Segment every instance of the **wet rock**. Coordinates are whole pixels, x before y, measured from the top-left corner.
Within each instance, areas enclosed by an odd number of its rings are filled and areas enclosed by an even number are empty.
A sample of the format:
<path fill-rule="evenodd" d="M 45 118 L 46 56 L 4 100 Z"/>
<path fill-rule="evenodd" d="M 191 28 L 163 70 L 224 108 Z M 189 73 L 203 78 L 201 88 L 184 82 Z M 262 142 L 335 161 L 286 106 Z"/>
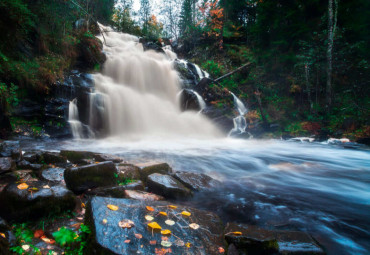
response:
<path fill-rule="evenodd" d="M 124 179 L 139 180 L 141 176 L 140 175 L 140 168 L 136 166 L 129 164 L 121 164 L 117 167 L 118 171 L 119 179 Z"/>
<path fill-rule="evenodd" d="M 19 141 L 5 141 L 1 143 L 0 144 L 0 157 L 10 157 L 15 160 L 20 160 L 22 157 L 22 150 L 21 152 Z"/>
<path fill-rule="evenodd" d="M 27 152 L 23 155 L 23 159 L 31 163 L 39 163 L 41 160 L 41 152 Z"/>
<path fill-rule="evenodd" d="M 156 173 L 148 176 L 147 182 L 148 190 L 152 192 L 163 196 L 167 198 L 177 199 L 181 198 L 185 198 L 190 196 L 192 195 L 191 191 L 182 184 L 177 180 L 171 176 Z"/>
<path fill-rule="evenodd" d="M 84 164 L 86 159 L 93 159 L 94 155 L 94 153 L 86 151 L 77 151 L 65 150 L 61 150 L 60 154 L 68 159 L 71 163 L 76 164 Z"/>
<path fill-rule="evenodd" d="M 35 178 L 32 170 L 19 170 L 15 171 L 12 171 L 9 175 L 13 177 L 16 180 L 22 180 L 24 182 L 33 181 L 37 181 L 37 178 Z"/>
<path fill-rule="evenodd" d="M 165 54 L 165 53 L 161 46 L 158 44 L 151 41 L 148 41 L 143 38 L 140 38 L 140 44 L 141 42 L 145 51 L 150 50 L 156 51 L 156 52 Z"/>
<path fill-rule="evenodd" d="M 43 152 L 41 156 L 41 159 L 44 163 L 49 164 L 60 164 L 67 163 L 67 159 L 63 156 L 58 153 L 54 152 Z"/>
<path fill-rule="evenodd" d="M 150 214 L 154 217 L 154 221 L 158 223 L 163 229 L 169 229 L 174 235 L 168 235 L 168 244 L 171 245 L 172 254 L 218 254 L 218 248 L 224 245 L 222 234 L 222 223 L 218 216 L 212 213 L 191 208 L 179 206 L 174 210 L 166 209 L 167 202 L 145 202 L 127 199 L 114 199 L 110 198 L 94 197 L 88 207 L 86 213 L 86 221 L 92 230 L 93 242 L 93 246 L 88 254 L 156 254 L 156 249 L 160 251 L 165 247 L 161 246 L 163 236 L 160 232 L 149 229 L 144 215 Z M 119 227 L 119 222 L 125 219 L 131 220 L 136 225 L 130 229 Z M 119 207 L 118 211 L 112 211 L 107 208 L 108 203 Z M 185 226 L 191 223 L 199 224 L 199 228 L 195 230 Z M 165 221 L 169 218 L 177 223 L 173 225 L 166 225 Z M 181 215 L 182 210 L 191 212 L 191 217 Z M 145 206 L 151 206 L 156 210 L 152 213 L 148 212 Z M 158 215 L 158 211 L 167 211 L 168 217 Z M 187 248 L 184 244 L 191 243 L 191 247 Z M 135 234 L 141 234 L 142 238 L 135 237 Z M 131 241 L 129 243 L 125 243 L 126 239 Z"/>
<path fill-rule="evenodd" d="M 41 164 L 30 164 L 30 167 L 29 168 L 33 170 L 38 171 L 42 169 L 43 167 L 43 165 Z"/>
<path fill-rule="evenodd" d="M 96 161 L 100 162 L 111 161 L 115 163 L 119 163 L 123 161 L 124 160 L 119 157 L 113 155 L 103 154 L 94 154 L 94 157 Z"/>
<path fill-rule="evenodd" d="M 11 255 L 12 253 L 10 251 L 10 246 L 11 246 L 8 240 L 8 238 L 7 234 L 3 233 L 5 236 L 4 238 L 1 234 L 0 237 L 0 255 Z"/>
<path fill-rule="evenodd" d="M 145 187 L 142 181 L 140 180 L 138 180 L 136 181 L 122 186 L 126 189 L 124 190 L 133 190 L 144 191 Z"/>
<path fill-rule="evenodd" d="M 155 173 L 164 174 L 168 174 L 172 172 L 172 170 L 170 166 L 166 163 L 146 162 L 148 163 L 137 164 L 137 166 L 141 168 L 140 173 L 141 178 L 144 182 L 144 184 L 147 180 L 148 176 Z"/>
<path fill-rule="evenodd" d="M 43 178 L 48 181 L 52 181 L 59 182 L 64 180 L 64 175 L 65 169 L 63 168 L 50 168 L 43 170 L 41 175 L 42 175 Z"/>
<path fill-rule="evenodd" d="M 81 193 L 89 189 L 98 188 L 96 187 L 112 186 L 116 184 L 117 179 L 115 176 L 117 172 L 116 168 L 113 162 L 107 161 L 109 162 L 105 162 L 78 167 L 66 169 L 64 176 L 67 187 L 71 190 L 76 193 Z"/>
<path fill-rule="evenodd" d="M 129 199 L 132 199 L 144 201 L 159 201 L 166 200 L 162 196 L 151 193 L 145 192 L 146 191 L 130 190 L 125 190 L 125 197 Z"/>
<path fill-rule="evenodd" d="M 198 101 L 197 97 L 191 90 L 185 89 L 181 91 L 180 98 L 180 104 L 181 110 L 185 111 L 188 110 L 192 110 L 197 111 L 201 110 L 201 107 Z"/>
<path fill-rule="evenodd" d="M 228 223 L 225 229 L 225 238 L 228 244 L 233 244 L 240 254 L 325 254 L 319 245 L 306 233 L 294 231 L 270 230 L 264 229 L 256 226 L 232 223 Z M 241 235 L 235 235 L 234 232 L 241 232 Z"/>
<path fill-rule="evenodd" d="M 10 230 L 10 228 L 6 221 L 4 219 L 0 218 L 0 232 L 4 232 L 8 230 Z"/>
<path fill-rule="evenodd" d="M 220 184 L 220 183 L 209 176 L 204 174 L 189 172 L 182 171 L 178 171 L 173 174 L 173 177 L 180 181 L 183 184 L 188 188 L 196 191 L 213 188 L 214 187 L 218 184 Z"/>
<path fill-rule="evenodd" d="M 20 160 L 22 161 L 17 162 L 17 168 L 20 169 L 30 169 L 30 167 L 31 163 L 25 160 Z"/>
<path fill-rule="evenodd" d="M 101 187 L 89 190 L 85 193 L 88 195 L 105 197 L 120 198 L 124 198 L 126 197 L 125 190 L 126 190 L 124 186 L 113 186 L 109 187 Z"/>
<path fill-rule="evenodd" d="M 32 192 L 28 189 L 18 189 L 16 183 L 10 184 L 0 193 L 0 203 L 3 207 L 0 211 L 0 216 L 7 220 L 20 222 L 26 220 L 32 220 L 47 216 L 64 212 L 68 210 L 72 210 L 75 206 L 75 197 L 72 192 L 67 190 L 65 187 L 57 185 L 54 186 L 49 183 L 50 188 L 43 188 L 47 183 L 38 181 L 36 182 L 28 182 L 29 188 L 35 188 Z"/>
<path fill-rule="evenodd" d="M 12 159 L 11 157 L 1 157 L 0 160 L 0 174 L 3 174 L 9 172 L 14 169 L 15 169 L 15 163 Z"/>

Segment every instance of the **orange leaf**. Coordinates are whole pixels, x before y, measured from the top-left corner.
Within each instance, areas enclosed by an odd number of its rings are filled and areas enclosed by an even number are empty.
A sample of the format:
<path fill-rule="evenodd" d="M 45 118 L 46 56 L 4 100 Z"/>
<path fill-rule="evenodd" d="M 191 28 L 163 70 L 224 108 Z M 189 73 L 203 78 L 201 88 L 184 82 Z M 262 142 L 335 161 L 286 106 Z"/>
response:
<path fill-rule="evenodd" d="M 152 240 L 148 243 L 150 243 L 150 245 L 156 245 L 157 241 L 156 240 Z"/>
<path fill-rule="evenodd" d="M 190 216 L 191 214 L 191 213 L 187 211 L 183 211 L 181 214 L 184 216 Z"/>
<path fill-rule="evenodd" d="M 22 183 L 18 185 L 17 188 L 21 190 L 27 189 L 29 187 L 26 183 Z"/>
<path fill-rule="evenodd" d="M 55 240 L 47 238 L 46 236 L 42 236 L 41 239 L 42 240 L 46 243 L 50 244 L 54 244 L 55 242 Z"/>
<path fill-rule="evenodd" d="M 146 209 L 149 211 L 154 211 L 156 209 L 152 208 L 154 207 L 146 206 Z"/>
<path fill-rule="evenodd" d="M 222 247 L 219 247 L 218 249 L 219 253 L 224 253 L 225 251 L 226 250 Z"/>
<path fill-rule="evenodd" d="M 126 244 L 130 243 L 131 240 L 125 240 L 124 243 L 128 243 Z"/>
<path fill-rule="evenodd" d="M 242 235 L 242 232 L 231 232 L 231 234 L 238 236 Z"/>
<path fill-rule="evenodd" d="M 162 211 L 158 213 L 160 214 L 158 215 L 167 216 L 167 213 Z"/>
<path fill-rule="evenodd" d="M 173 209 L 177 209 L 177 206 L 173 205 L 168 205 L 168 208 Z"/>
<path fill-rule="evenodd" d="M 141 234 L 135 233 L 135 237 L 139 239 L 141 239 L 143 236 Z"/>
<path fill-rule="evenodd" d="M 166 235 L 171 234 L 171 231 L 167 229 L 163 230 L 161 232 L 162 235 Z"/>
<path fill-rule="evenodd" d="M 1 236 L 4 238 L 6 238 L 6 235 L 4 233 L 0 233 L 0 237 Z"/>
<path fill-rule="evenodd" d="M 38 231 L 37 229 L 34 233 L 34 238 L 39 238 L 43 236 L 44 236 L 44 231 L 40 229 Z"/>

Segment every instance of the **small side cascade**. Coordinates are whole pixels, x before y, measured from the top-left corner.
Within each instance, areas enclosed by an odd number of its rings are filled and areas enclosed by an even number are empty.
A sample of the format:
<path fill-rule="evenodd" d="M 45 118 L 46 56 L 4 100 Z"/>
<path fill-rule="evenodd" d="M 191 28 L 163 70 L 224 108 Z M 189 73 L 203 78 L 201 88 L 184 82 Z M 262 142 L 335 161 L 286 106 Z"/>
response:
<path fill-rule="evenodd" d="M 239 114 L 239 116 L 238 116 L 233 119 L 234 127 L 231 131 L 230 131 L 228 136 L 237 135 L 238 135 L 242 134 L 246 132 L 247 124 L 246 119 L 244 116 L 248 111 L 244 104 L 243 103 L 234 93 L 230 92 L 232 95 L 234 99 L 234 104 Z"/>
<path fill-rule="evenodd" d="M 69 119 L 68 121 L 71 127 L 72 133 L 74 138 L 77 139 L 81 139 L 83 136 L 83 126 L 79 119 L 78 109 L 77 104 L 77 98 L 76 98 L 69 102 Z"/>
<path fill-rule="evenodd" d="M 206 108 L 206 103 L 202 97 L 202 96 L 197 93 L 196 91 L 192 90 L 190 90 L 197 98 L 200 108 L 199 114 L 200 113 Z"/>

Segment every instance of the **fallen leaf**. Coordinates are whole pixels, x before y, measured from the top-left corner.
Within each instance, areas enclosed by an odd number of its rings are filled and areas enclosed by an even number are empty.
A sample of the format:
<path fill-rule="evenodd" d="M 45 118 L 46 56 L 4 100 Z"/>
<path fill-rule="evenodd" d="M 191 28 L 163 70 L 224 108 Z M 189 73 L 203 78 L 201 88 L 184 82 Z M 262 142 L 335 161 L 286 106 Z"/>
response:
<path fill-rule="evenodd" d="M 4 238 L 6 238 L 6 235 L 4 233 L 0 233 L 0 237 L 1 236 Z"/>
<path fill-rule="evenodd" d="M 21 246 L 24 251 L 28 251 L 30 248 L 30 246 L 28 245 L 23 245 Z"/>
<path fill-rule="evenodd" d="M 200 226 L 198 224 L 194 223 L 190 224 L 189 223 L 189 227 L 195 230 L 199 228 Z"/>
<path fill-rule="evenodd" d="M 166 224 L 171 226 L 175 224 L 176 223 L 172 220 L 166 220 L 165 222 Z"/>
<path fill-rule="evenodd" d="M 141 239 L 143 236 L 141 234 L 137 233 L 135 233 L 135 237 L 139 239 Z"/>
<path fill-rule="evenodd" d="M 172 252 L 171 248 L 166 249 L 162 248 L 155 248 L 155 254 L 158 255 L 166 255 L 168 253 L 172 253 Z"/>
<path fill-rule="evenodd" d="M 129 229 L 133 227 L 134 226 L 135 226 L 134 222 L 130 220 L 126 219 L 125 219 L 121 221 L 120 221 L 118 225 L 123 228 L 129 228 Z"/>
<path fill-rule="evenodd" d="M 38 191 L 39 189 L 35 187 L 31 187 L 30 189 L 29 187 L 29 191 Z"/>
<path fill-rule="evenodd" d="M 39 238 L 43 236 L 44 236 L 44 231 L 40 229 L 38 231 L 37 229 L 34 233 L 34 238 Z"/>
<path fill-rule="evenodd" d="M 166 236 L 162 236 L 161 239 L 163 241 L 168 241 L 168 237 Z"/>
<path fill-rule="evenodd" d="M 156 240 L 152 240 L 148 243 L 150 243 L 150 245 L 156 245 L 157 241 Z"/>
<path fill-rule="evenodd" d="M 242 235 L 242 232 L 231 232 L 230 234 L 238 236 Z"/>
<path fill-rule="evenodd" d="M 177 206 L 173 205 L 168 205 L 168 208 L 173 209 L 177 209 Z"/>
<path fill-rule="evenodd" d="M 185 246 L 185 242 L 179 239 L 177 239 L 174 243 L 175 245 L 180 247 Z"/>
<path fill-rule="evenodd" d="M 145 218 L 147 221 L 151 221 L 155 218 L 149 215 L 146 215 Z"/>
<path fill-rule="evenodd" d="M 29 187 L 26 183 L 22 183 L 18 185 L 17 188 L 21 190 L 27 189 Z"/>
<path fill-rule="evenodd" d="M 149 211 L 154 211 L 156 209 L 152 208 L 154 207 L 146 206 L 146 209 Z"/>
<path fill-rule="evenodd" d="M 162 229 L 160 225 L 156 222 L 152 222 L 148 224 L 149 227 L 155 230 L 157 229 L 160 230 Z"/>
<path fill-rule="evenodd" d="M 111 210 L 116 211 L 120 208 L 118 206 L 109 204 L 106 206 Z"/>
<path fill-rule="evenodd" d="M 50 189 L 50 186 L 48 185 L 46 185 L 42 187 L 45 189 Z"/>
<path fill-rule="evenodd" d="M 125 240 L 124 243 L 128 243 L 126 244 L 130 243 L 131 240 Z"/>
<path fill-rule="evenodd" d="M 190 216 L 191 214 L 191 213 L 187 211 L 184 211 L 180 213 L 184 216 Z"/>
<path fill-rule="evenodd" d="M 102 222 L 104 224 L 106 224 L 108 222 L 107 219 L 103 219 Z"/>
<path fill-rule="evenodd" d="M 76 219 L 82 221 L 83 219 L 83 217 L 76 217 Z"/>
<path fill-rule="evenodd" d="M 192 247 L 191 246 L 191 243 L 188 242 L 184 245 L 188 248 Z"/>
<path fill-rule="evenodd" d="M 162 235 L 166 235 L 171 234 L 171 231 L 167 229 L 163 230 L 161 232 Z"/>
<path fill-rule="evenodd" d="M 162 241 L 161 244 L 162 246 L 167 247 L 171 247 L 172 245 L 172 243 L 168 241 Z"/>
<path fill-rule="evenodd" d="M 226 250 L 222 247 L 219 247 L 218 249 L 219 253 L 224 253 L 225 251 Z"/>
<path fill-rule="evenodd" d="M 158 215 L 167 216 L 167 213 L 162 211 L 158 213 L 160 214 Z"/>
<path fill-rule="evenodd" d="M 55 240 L 47 238 L 46 236 L 42 236 L 41 239 L 43 241 L 46 243 L 50 244 L 54 244 L 55 242 Z"/>
<path fill-rule="evenodd" d="M 81 207 L 84 208 L 86 207 L 84 203 L 81 203 Z"/>
<path fill-rule="evenodd" d="M 79 229 L 82 223 L 76 223 L 70 226 L 74 228 L 76 229 Z"/>

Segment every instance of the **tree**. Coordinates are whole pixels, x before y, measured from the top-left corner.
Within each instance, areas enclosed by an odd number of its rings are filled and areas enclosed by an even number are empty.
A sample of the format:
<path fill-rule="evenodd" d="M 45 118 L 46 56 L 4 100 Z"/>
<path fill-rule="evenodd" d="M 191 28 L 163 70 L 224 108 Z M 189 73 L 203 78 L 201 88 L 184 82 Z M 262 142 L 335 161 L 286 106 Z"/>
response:
<path fill-rule="evenodd" d="M 151 6 L 149 0 L 140 0 L 140 4 L 141 4 L 139 12 L 140 17 L 143 28 L 143 32 L 145 35 L 148 31 L 148 24 L 151 14 Z"/>
<path fill-rule="evenodd" d="M 161 13 L 164 17 L 164 26 L 165 32 L 169 34 L 169 35 L 177 40 L 179 35 L 179 27 L 180 17 L 181 7 L 181 3 L 180 1 L 172 0 L 168 0 L 163 2 L 163 5 L 161 9 Z"/>
<path fill-rule="evenodd" d="M 184 37 L 185 36 L 189 35 L 194 25 L 193 20 L 193 12 L 192 5 L 193 1 L 191 0 L 184 0 L 181 11 L 180 18 L 179 31 L 180 29 L 180 35 Z"/>

